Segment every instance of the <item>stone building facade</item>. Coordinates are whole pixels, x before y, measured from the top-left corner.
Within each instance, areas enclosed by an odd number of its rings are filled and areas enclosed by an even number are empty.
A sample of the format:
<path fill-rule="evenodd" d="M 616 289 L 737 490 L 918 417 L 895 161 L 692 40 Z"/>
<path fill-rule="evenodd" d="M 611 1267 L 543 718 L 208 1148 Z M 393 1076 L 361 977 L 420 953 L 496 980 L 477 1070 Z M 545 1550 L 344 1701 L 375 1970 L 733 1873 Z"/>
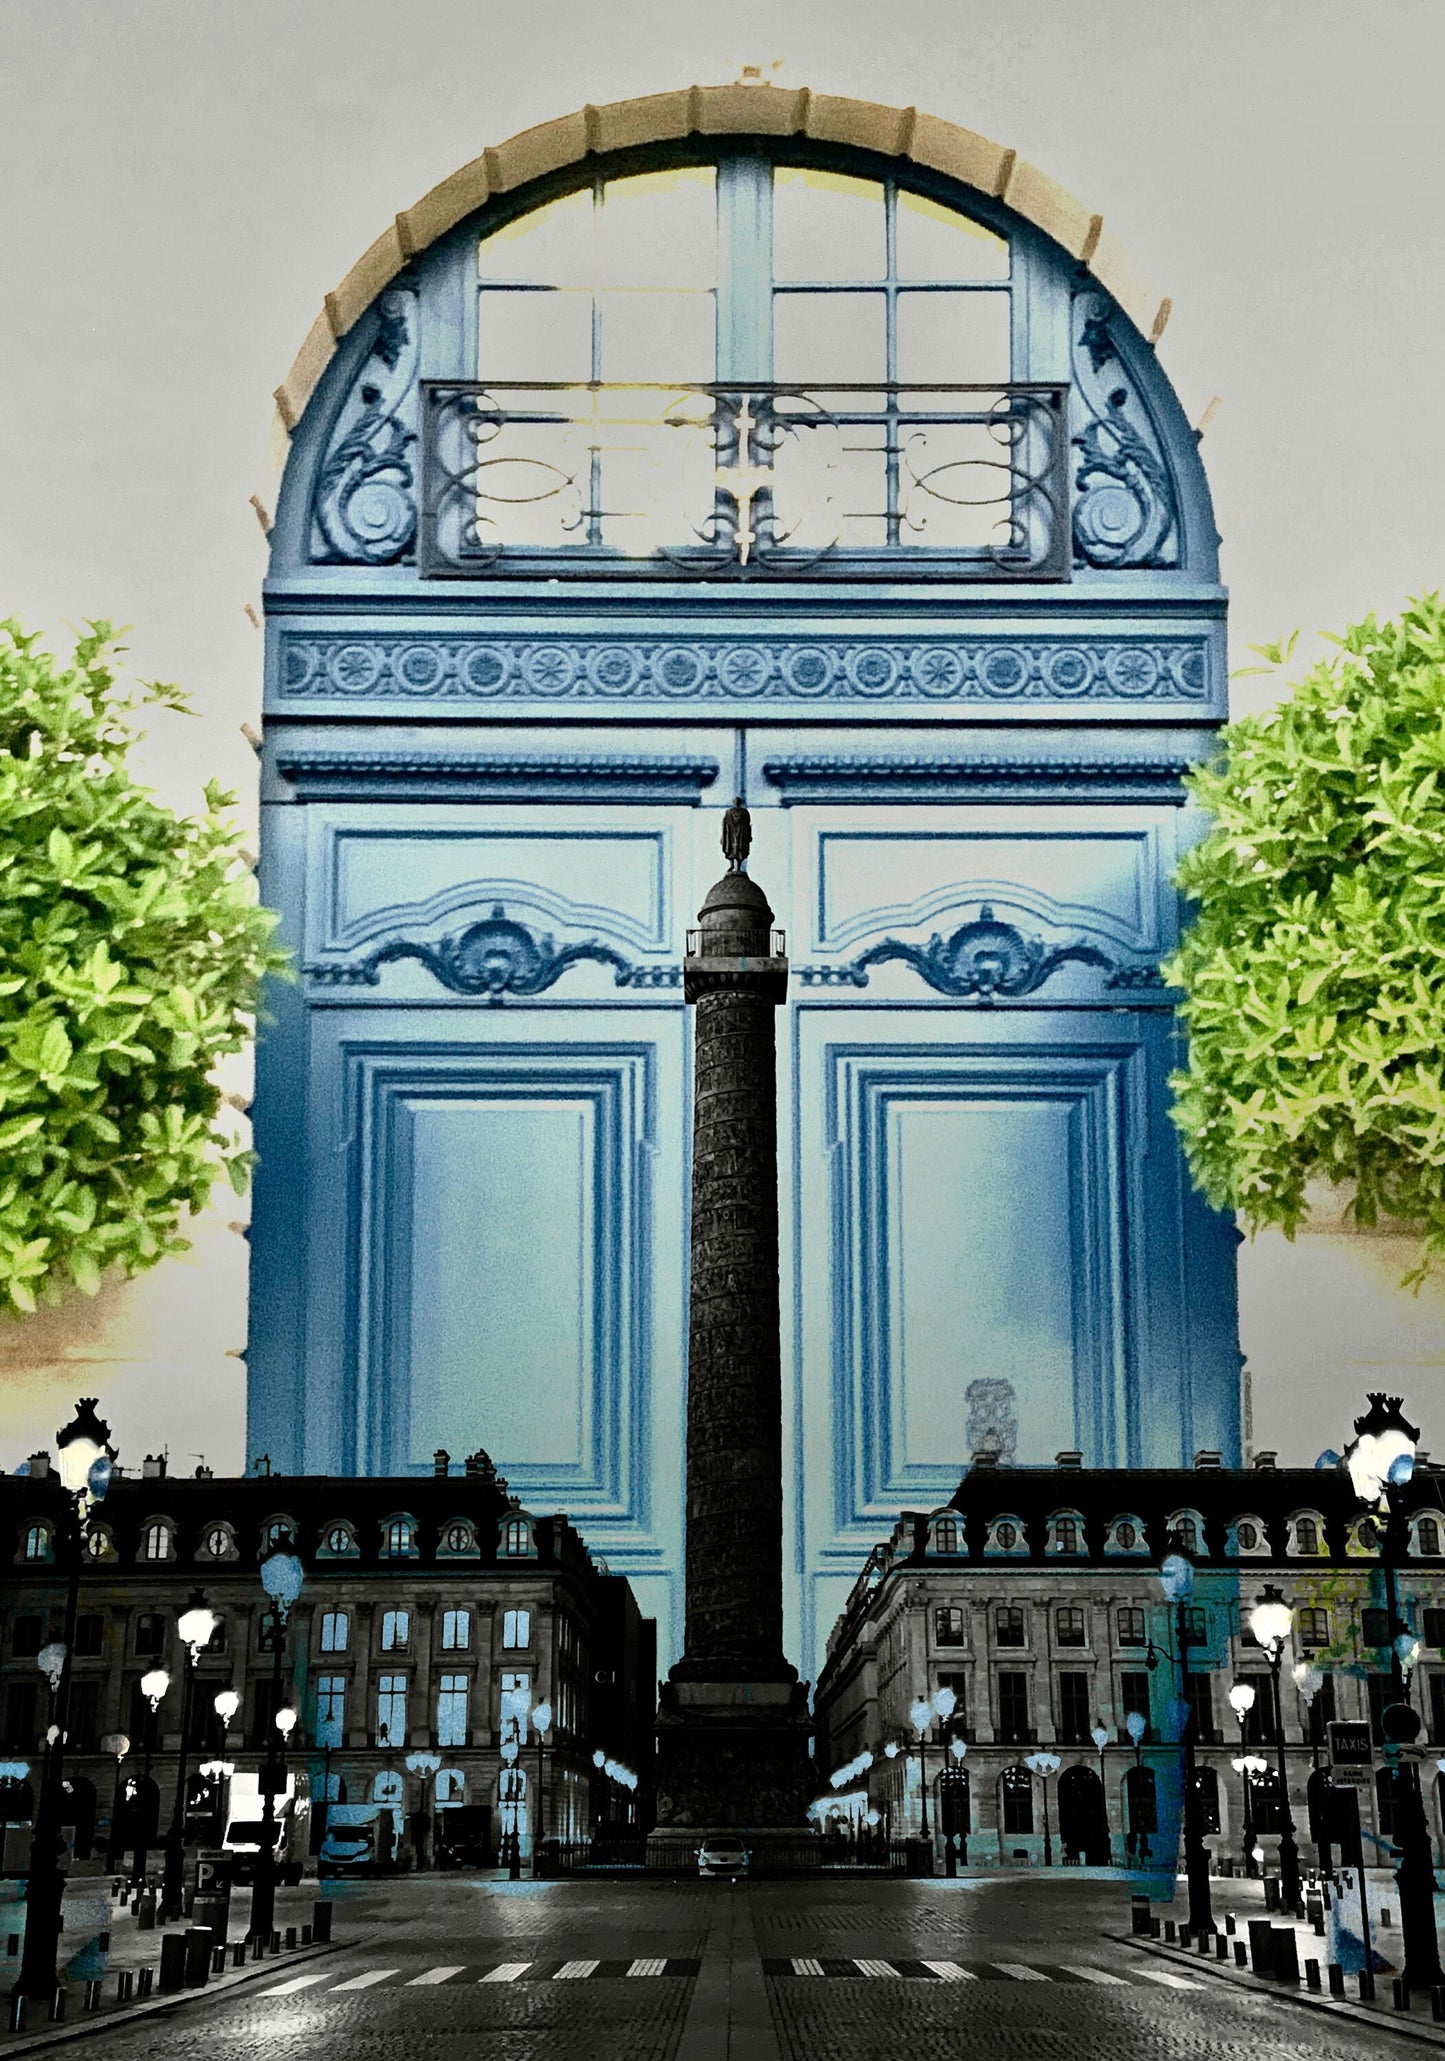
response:
<path fill-rule="evenodd" d="M 1184 1628 L 1208 1844 L 1218 1863 L 1240 1867 L 1251 1843 L 1271 1860 L 1278 1844 L 1276 1742 L 1268 1658 L 1249 1633 L 1249 1608 L 1267 1581 L 1278 1585 L 1295 1612 L 1292 1638 L 1281 1659 L 1280 1692 L 1290 1803 L 1302 1854 L 1317 1859 L 1310 1777 L 1330 1757 L 1330 1723 L 1357 1719 L 1370 1728 L 1375 1768 L 1335 1769 L 1333 1779 L 1357 1787 L 1364 1839 L 1389 1840 L 1390 1788 L 1379 1717 L 1389 1698 L 1388 1620 L 1378 1542 L 1342 1468 L 1277 1469 L 1267 1453 L 1250 1469 L 1224 1469 L 1206 1452 L 1191 1470 L 1093 1470 L 1065 1452 L 1052 1470 L 999 1467 L 979 1458 L 946 1508 L 906 1513 L 869 1557 L 833 1630 L 815 1698 L 819 1784 L 835 1818 L 859 1828 L 873 1810 L 894 1838 L 921 1831 L 920 1765 L 910 1707 L 946 1687 L 957 1697 L 951 1716 L 924 1733 L 930 1834 L 942 1854 L 946 1824 L 956 1821 L 971 1866 L 1043 1860 L 1046 1796 L 1054 1858 L 1104 1864 L 1156 1858 L 1177 1836 L 1181 1715 L 1177 1606 L 1165 1598 L 1158 1571 L 1167 1552 L 1181 1550 L 1195 1568 Z M 1426 1742 L 1445 1746 L 1445 1525 L 1441 1470 L 1420 1461 L 1411 1490 L 1408 1562 L 1397 1571 L 1400 1613 L 1421 1644 L 1410 1685 Z M 1445 1840 L 1433 1753 L 1426 1762 L 1431 1834 Z M 1227 1696 L 1242 1681 L 1256 1691 L 1242 1724 Z M 1042 1779 L 1026 1762 L 1042 1748 L 1062 1763 Z M 1267 1764 L 1246 1778 L 1232 1764 L 1248 1752 Z M 1137 1747 L 1127 1727 L 1131 1711 L 1146 1721 Z"/>
<path fill-rule="evenodd" d="M 504 1827 L 499 1795 L 504 1739 L 519 1737 L 520 1845 L 528 1853 L 537 1830 L 538 1737 L 529 1713 L 545 1699 L 553 1716 L 542 1750 L 542 1833 L 578 1840 L 600 1825 L 634 1822 L 649 1802 L 645 1788 L 625 1789 L 593 1763 L 595 1752 L 647 1779 L 655 1689 L 655 1633 L 625 1581 L 592 1556 L 566 1517 L 525 1511 L 482 1452 L 453 1469 L 439 1452 L 431 1478 L 169 1477 L 161 1459 L 119 1476 L 93 1514 L 86 1544 L 72 1672 L 67 1762 L 76 1854 L 107 1843 L 118 1774 L 141 1783 L 141 1817 L 162 1835 L 171 1818 L 185 1722 L 192 1832 L 207 1838 L 225 1801 L 198 1773 L 201 1762 L 223 1758 L 242 1770 L 261 1765 L 275 1706 L 268 1611 L 257 1568 L 269 1539 L 287 1530 L 305 1566 L 304 1586 L 287 1625 L 280 1695 L 300 1713 L 288 1759 L 309 1775 L 312 1799 L 394 1802 L 400 1823 L 424 1810 L 443 1835 L 449 1809 L 469 1804 L 472 1832 L 492 1852 Z M 38 1775 L 51 1695 L 35 1656 L 63 1630 L 66 1583 L 61 1491 L 42 1454 L 25 1473 L 0 1478 L 0 1756 Z M 175 1622 L 197 1587 L 221 1620 L 211 1644 L 197 1656 L 190 1691 Z M 24 1820 L 29 1783 L 0 1784 L 0 1815 Z M 152 1718 L 139 1683 L 155 1667 L 172 1679 Z M 214 1712 L 214 1695 L 232 1687 L 241 1705 L 226 1732 Z M 120 1769 L 101 1741 L 120 1732 L 132 1742 Z M 434 1753 L 441 1765 L 419 1773 L 406 1765 L 414 1753 Z"/>

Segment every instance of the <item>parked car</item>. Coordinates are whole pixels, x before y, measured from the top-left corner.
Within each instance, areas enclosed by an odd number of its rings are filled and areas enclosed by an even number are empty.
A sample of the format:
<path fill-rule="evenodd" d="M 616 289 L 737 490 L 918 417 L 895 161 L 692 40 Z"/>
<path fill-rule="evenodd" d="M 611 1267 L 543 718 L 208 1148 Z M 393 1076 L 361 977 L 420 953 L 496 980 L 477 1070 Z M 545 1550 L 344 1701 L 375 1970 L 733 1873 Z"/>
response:
<path fill-rule="evenodd" d="M 328 1809 L 326 1826 L 317 1857 L 318 1875 L 372 1875 L 390 1871 L 397 1843 L 394 1807 L 374 1803 L 354 1804 L 333 1803 Z"/>
<path fill-rule="evenodd" d="M 727 1877 L 734 1880 L 748 1872 L 749 1854 L 739 1840 L 724 1836 L 710 1837 L 696 1852 L 700 1877 L 706 1878 Z"/>

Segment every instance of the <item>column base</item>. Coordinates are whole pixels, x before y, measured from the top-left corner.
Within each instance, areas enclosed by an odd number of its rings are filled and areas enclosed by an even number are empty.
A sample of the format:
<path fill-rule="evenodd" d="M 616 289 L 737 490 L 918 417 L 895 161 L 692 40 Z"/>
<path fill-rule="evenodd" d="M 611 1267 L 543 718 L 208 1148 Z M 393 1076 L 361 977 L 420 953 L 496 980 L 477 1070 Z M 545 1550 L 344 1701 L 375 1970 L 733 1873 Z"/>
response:
<path fill-rule="evenodd" d="M 787 1832 L 795 1842 L 813 1837 L 806 1814 L 814 1789 L 806 1685 L 795 1682 L 670 1681 L 662 1685 L 656 1729 L 657 1826 L 649 1842 L 649 1866 L 654 1841 L 696 1847 L 704 1831 L 739 1833 Z"/>

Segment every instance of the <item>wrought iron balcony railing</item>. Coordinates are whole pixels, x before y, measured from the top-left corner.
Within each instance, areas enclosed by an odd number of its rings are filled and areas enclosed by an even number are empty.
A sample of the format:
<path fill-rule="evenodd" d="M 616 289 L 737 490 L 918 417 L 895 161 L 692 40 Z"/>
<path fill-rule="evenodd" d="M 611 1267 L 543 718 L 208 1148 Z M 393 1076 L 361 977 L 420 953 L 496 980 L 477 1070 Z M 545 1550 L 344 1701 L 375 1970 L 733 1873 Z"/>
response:
<path fill-rule="evenodd" d="M 420 570 L 432 576 L 832 577 L 1066 580 L 1070 570 L 1068 386 L 1060 384 L 834 386 L 811 394 L 779 386 L 424 382 L 421 438 Z"/>

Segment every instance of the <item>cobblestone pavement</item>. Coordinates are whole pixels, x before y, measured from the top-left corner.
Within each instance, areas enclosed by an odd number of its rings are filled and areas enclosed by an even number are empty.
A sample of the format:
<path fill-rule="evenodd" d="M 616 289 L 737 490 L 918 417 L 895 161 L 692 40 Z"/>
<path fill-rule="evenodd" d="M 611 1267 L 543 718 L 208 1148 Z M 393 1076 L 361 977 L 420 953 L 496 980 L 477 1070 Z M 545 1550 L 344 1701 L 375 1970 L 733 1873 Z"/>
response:
<path fill-rule="evenodd" d="M 834 1879 L 744 1884 L 617 1880 L 522 1884 L 451 1877 L 349 1886 L 336 1894 L 335 1929 L 343 1950 L 307 1966 L 273 1960 L 259 1979 L 229 1995 L 205 1995 L 129 2023 L 114 2017 L 71 2053 L 104 2052 L 105 2061 L 226 2061 L 242 2054 L 260 2061 L 632 2061 L 936 2061 L 1077 2061 L 1080 2054 L 1122 2061 L 1368 2061 L 1411 2053 L 1391 2029 L 1323 2017 L 1270 1994 L 1241 1991 L 1183 1960 L 1163 1964 L 1110 1938 L 1127 1927 L 1127 1888 L 1111 1884 L 1031 1878 L 936 1882 Z"/>

